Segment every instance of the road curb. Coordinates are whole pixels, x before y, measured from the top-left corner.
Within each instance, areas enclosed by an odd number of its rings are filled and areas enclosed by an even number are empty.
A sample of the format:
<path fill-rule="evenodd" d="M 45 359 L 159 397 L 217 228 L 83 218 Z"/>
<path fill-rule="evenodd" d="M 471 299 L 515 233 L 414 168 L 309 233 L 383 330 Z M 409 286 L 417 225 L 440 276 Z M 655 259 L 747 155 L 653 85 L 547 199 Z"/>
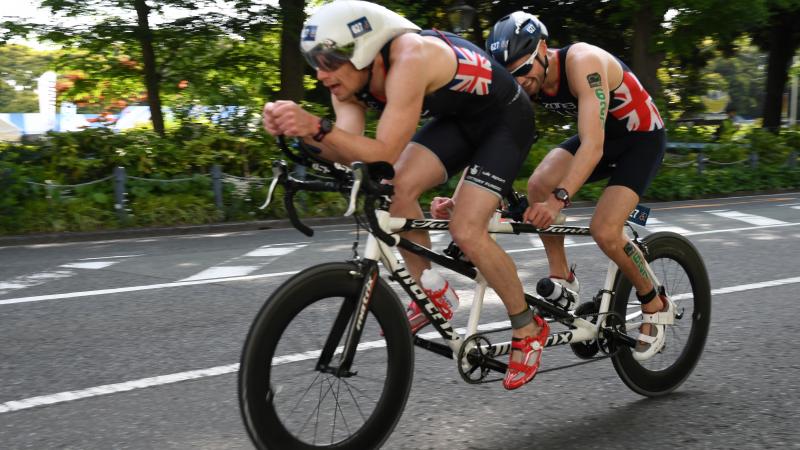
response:
<path fill-rule="evenodd" d="M 151 227 L 81 232 L 65 232 L 7 236 L 0 236 L 0 246 L 11 246 L 56 243 L 76 242 L 102 240 L 124 239 L 146 237 L 173 236 L 199 234 L 293 228 L 289 219 L 278 219 L 276 220 L 267 220 L 196 225 L 187 225 L 168 227 Z M 354 219 L 350 217 L 326 217 L 324 218 L 304 218 L 301 222 L 312 228 L 319 226 L 345 224 L 353 223 Z"/>

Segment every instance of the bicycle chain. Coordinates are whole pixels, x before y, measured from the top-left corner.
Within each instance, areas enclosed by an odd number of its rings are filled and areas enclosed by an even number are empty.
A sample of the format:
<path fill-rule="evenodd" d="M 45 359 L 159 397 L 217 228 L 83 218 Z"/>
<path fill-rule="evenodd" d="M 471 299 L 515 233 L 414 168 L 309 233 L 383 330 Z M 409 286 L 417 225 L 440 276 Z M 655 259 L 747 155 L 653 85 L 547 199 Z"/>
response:
<path fill-rule="evenodd" d="M 488 334 L 509 330 L 511 328 L 495 329 L 488 333 L 477 333 L 464 340 L 458 352 L 457 366 L 459 374 L 464 381 L 469 384 L 480 384 L 501 381 L 502 377 L 487 379 L 491 369 L 485 364 L 486 359 L 495 359 L 494 348 L 488 338 Z M 596 340 L 598 349 L 591 356 L 587 355 L 582 357 L 586 361 L 542 370 L 541 373 L 559 370 L 615 356 L 617 349 L 613 344 L 613 331 L 622 333 L 624 328 L 624 322 L 621 315 L 615 312 L 607 312 L 603 314 L 608 316 L 607 327 L 599 330 L 600 334 Z M 575 316 L 596 323 L 601 313 L 589 313 L 587 314 L 579 314 Z M 469 347 L 469 352 L 477 352 L 470 357 L 478 359 L 473 364 L 468 361 L 466 352 Z M 604 354 L 600 357 L 594 356 L 598 351 Z M 466 361 L 468 368 L 463 367 Z"/>

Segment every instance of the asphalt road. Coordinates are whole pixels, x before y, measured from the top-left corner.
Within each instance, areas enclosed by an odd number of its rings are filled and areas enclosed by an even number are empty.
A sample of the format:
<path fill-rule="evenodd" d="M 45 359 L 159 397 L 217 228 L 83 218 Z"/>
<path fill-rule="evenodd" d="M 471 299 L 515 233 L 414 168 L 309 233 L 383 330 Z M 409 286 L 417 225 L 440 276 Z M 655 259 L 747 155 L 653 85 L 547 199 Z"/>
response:
<path fill-rule="evenodd" d="M 281 229 L 0 247 L 0 449 L 196 449 L 252 449 L 241 420 L 236 397 L 236 364 L 249 324 L 266 297 L 292 273 L 317 262 L 342 260 L 351 256 L 354 226 L 330 225 L 317 228 L 312 239 L 292 229 Z M 533 383 L 509 393 L 498 382 L 474 386 L 463 383 L 450 360 L 417 349 L 414 382 L 406 409 L 385 449 L 630 448 L 800 448 L 796 423 L 800 422 L 800 355 L 791 344 L 800 332 L 800 256 L 800 193 L 654 204 L 648 230 L 671 229 L 686 235 L 704 255 L 714 293 L 711 330 L 703 357 L 691 377 L 672 395 L 648 400 L 627 389 L 608 360 L 539 375 Z M 498 241 L 510 251 L 529 289 L 548 272 L 538 237 L 504 236 Z M 578 267 L 584 298 L 599 290 L 607 265 L 599 251 L 584 238 L 576 238 L 567 252 Z M 544 369 L 572 359 L 569 348 L 557 347 L 544 353 Z M 501 304 L 490 300 L 486 307 L 486 321 L 506 320 Z M 592 209 L 578 207 L 569 211 L 576 224 L 586 224 Z M 468 280 L 454 275 L 450 279 L 458 290 L 469 290 Z M 440 233 L 434 246 L 441 249 L 449 240 Z M 455 325 L 464 326 L 466 313 L 458 311 Z"/>

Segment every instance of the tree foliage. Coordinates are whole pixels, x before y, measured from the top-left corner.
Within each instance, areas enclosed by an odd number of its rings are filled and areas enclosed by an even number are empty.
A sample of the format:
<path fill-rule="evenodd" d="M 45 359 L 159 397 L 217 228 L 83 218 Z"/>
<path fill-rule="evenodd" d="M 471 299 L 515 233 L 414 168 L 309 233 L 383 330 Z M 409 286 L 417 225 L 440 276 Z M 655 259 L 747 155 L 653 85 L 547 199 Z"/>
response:
<path fill-rule="evenodd" d="M 92 75 L 81 79 L 79 86 L 84 92 L 94 90 L 98 98 L 106 96 L 98 92 L 98 84 L 112 79 L 127 80 L 136 78 L 145 92 L 150 106 L 154 129 L 163 135 L 164 127 L 161 115 L 162 89 L 169 95 L 186 86 L 193 74 L 215 70 L 211 65 L 230 56 L 236 59 L 236 52 L 242 49 L 231 41 L 251 39 L 259 43 L 261 33 L 273 20 L 274 9 L 256 7 L 260 4 L 253 0 L 226 0 L 221 3 L 214 0 L 160 0 L 156 2 L 141 0 L 43 0 L 41 5 L 57 16 L 79 17 L 84 16 L 99 17 L 100 21 L 76 26 L 37 24 L 19 25 L 3 24 L 12 33 L 22 34 L 34 30 L 45 39 L 61 44 L 75 51 L 66 55 L 75 59 L 61 62 L 62 67 L 71 67 Z M 221 4 L 232 7 L 237 14 L 224 14 L 216 7 Z M 169 18 L 167 12 L 182 11 L 178 18 Z M 134 88 L 134 84 L 123 81 L 127 89 Z M 99 92 L 104 90 L 109 86 L 101 86 Z M 228 49 L 234 54 L 225 54 Z"/>
<path fill-rule="evenodd" d="M 65 47 L 57 61 L 60 99 L 75 101 L 94 112 L 135 104 L 176 106 L 225 104 L 249 106 L 258 110 L 266 101 L 282 98 L 303 99 L 324 109 L 329 105 L 329 92 L 313 82 L 314 72 L 304 63 L 298 49 L 299 27 L 307 11 L 324 1 L 282 0 L 269 4 L 262 0 L 41 0 L 54 16 L 100 17 L 99 21 L 69 27 L 6 22 L 0 28 L 0 40 L 32 31 Z M 794 27 L 800 27 L 800 0 L 507 0 L 499 3 L 474 0 L 381 0 L 377 1 L 407 17 L 424 28 L 454 29 L 447 14 L 456 4 L 467 4 L 477 10 L 477 18 L 464 34 L 480 45 L 495 21 L 514 10 L 524 10 L 540 16 L 550 30 L 550 45 L 557 47 L 581 40 L 602 47 L 626 62 L 670 116 L 692 115 L 704 109 L 700 99 L 710 86 L 727 85 L 740 113 L 763 107 L 763 114 L 780 115 L 780 102 L 786 82 L 787 62 L 796 49 Z M 753 41 L 770 54 L 767 72 L 757 67 L 758 55 L 751 51 L 738 59 L 722 60 L 743 50 L 737 39 L 746 33 L 753 35 Z M 9 104 L 12 91 L 0 81 L 0 105 Z M 759 89 L 766 89 L 768 101 L 763 101 Z M 723 79 L 708 74 L 716 70 Z M 217 4 L 229 9 L 209 8 Z M 708 61 L 720 61 L 710 68 Z"/>
<path fill-rule="evenodd" d="M 52 52 L 34 50 L 24 45 L 6 45 L 0 47 L 0 112 L 38 112 L 38 99 L 35 90 L 37 86 L 36 79 L 43 73 L 51 68 L 54 56 Z"/>

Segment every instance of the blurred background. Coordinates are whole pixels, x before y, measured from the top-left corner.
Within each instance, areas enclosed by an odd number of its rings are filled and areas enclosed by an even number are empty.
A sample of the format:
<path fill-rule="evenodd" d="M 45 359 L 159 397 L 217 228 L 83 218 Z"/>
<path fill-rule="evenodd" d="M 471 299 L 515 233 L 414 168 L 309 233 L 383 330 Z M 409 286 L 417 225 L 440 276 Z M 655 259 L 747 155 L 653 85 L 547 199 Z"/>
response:
<path fill-rule="evenodd" d="M 323 2 L 288 0 L 27 0 L 3 7 L 0 25 L 0 234 L 197 223 L 282 217 L 280 207 L 258 212 L 253 205 L 263 200 L 263 186 L 271 175 L 270 161 L 278 156 L 272 139 L 260 129 L 259 112 L 265 102 L 278 99 L 299 101 L 319 115 L 330 114 L 329 92 L 318 84 L 299 52 L 299 32 L 307 14 Z M 519 9 L 539 16 L 549 29 L 551 48 L 582 41 L 602 47 L 626 62 L 657 102 L 669 130 L 670 154 L 647 196 L 651 199 L 693 198 L 743 191 L 767 191 L 800 188 L 796 159 L 800 146 L 797 117 L 800 34 L 800 0 L 741 0 L 419 1 L 377 1 L 423 27 L 455 31 L 481 46 L 494 21 Z M 518 189 L 547 150 L 575 131 L 575 125 L 537 110 L 539 136 L 519 180 Z M 340 214 L 340 199 L 307 197 L 304 215 Z M 577 198 L 594 199 L 602 185 L 584 187 Z"/>

